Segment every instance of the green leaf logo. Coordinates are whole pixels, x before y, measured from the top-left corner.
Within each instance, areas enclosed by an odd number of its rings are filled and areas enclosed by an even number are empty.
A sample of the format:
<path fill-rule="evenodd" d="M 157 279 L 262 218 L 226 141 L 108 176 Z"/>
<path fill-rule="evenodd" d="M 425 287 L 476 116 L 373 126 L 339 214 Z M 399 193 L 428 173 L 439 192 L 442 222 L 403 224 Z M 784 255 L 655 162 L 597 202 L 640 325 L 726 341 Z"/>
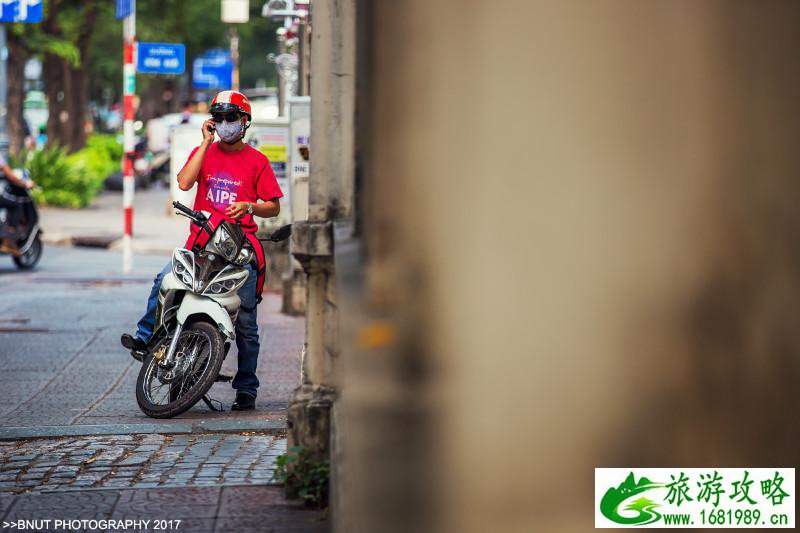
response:
<path fill-rule="evenodd" d="M 635 496 L 648 490 L 663 487 L 663 484 L 653 482 L 645 477 L 640 478 L 638 484 L 635 479 L 632 471 L 618 488 L 610 487 L 600 502 L 600 511 L 605 517 L 617 523 L 627 525 L 641 525 L 648 524 L 658 521 L 662 516 L 654 509 L 660 505 L 643 496 L 632 501 L 628 501 Z M 619 515 L 619 508 L 625 501 L 629 502 L 624 510 L 629 511 L 637 511 L 639 515 L 631 517 Z"/>

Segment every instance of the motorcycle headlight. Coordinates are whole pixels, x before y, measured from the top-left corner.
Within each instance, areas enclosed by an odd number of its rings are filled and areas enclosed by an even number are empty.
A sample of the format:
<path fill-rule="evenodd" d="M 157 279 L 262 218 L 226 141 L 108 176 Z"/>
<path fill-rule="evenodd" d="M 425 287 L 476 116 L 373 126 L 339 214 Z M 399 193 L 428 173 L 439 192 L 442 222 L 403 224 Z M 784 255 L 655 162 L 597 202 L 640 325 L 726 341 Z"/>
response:
<path fill-rule="evenodd" d="M 208 292 L 215 294 L 221 294 L 224 292 L 229 292 L 237 285 L 233 280 L 229 280 L 221 283 L 212 283 L 208 288 Z"/>
<path fill-rule="evenodd" d="M 212 281 L 202 294 L 224 295 L 232 293 L 242 287 L 246 281 L 249 275 L 247 270 L 229 267 L 218 274 Z"/>
<path fill-rule="evenodd" d="M 236 259 L 237 251 L 237 246 L 235 242 L 224 228 L 222 225 L 216 229 L 213 242 L 216 249 L 223 257 L 229 261 L 233 261 Z"/>

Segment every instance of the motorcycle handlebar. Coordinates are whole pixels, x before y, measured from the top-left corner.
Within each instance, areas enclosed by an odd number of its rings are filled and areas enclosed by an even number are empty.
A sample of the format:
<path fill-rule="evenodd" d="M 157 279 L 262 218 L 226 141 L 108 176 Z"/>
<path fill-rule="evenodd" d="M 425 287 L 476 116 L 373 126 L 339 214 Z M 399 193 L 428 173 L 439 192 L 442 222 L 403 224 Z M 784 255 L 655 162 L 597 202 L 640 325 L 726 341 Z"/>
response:
<path fill-rule="evenodd" d="M 176 209 L 193 218 L 198 218 L 198 213 L 190 209 L 184 205 L 177 201 L 173 201 L 173 207 Z"/>
<path fill-rule="evenodd" d="M 173 207 L 182 213 L 195 223 L 204 229 L 210 235 L 214 232 L 209 226 L 207 217 L 202 213 L 189 208 L 177 201 L 173 201 Z"/>
<path fill-rule="evenodd" d="M 189 208 L 177 201 L 173 201 L 173 206 L 179 211 L 185 214 L 186 216 L 204 226 L 208 219 L 204 214 L 199 211 L 196 211 Z"/>

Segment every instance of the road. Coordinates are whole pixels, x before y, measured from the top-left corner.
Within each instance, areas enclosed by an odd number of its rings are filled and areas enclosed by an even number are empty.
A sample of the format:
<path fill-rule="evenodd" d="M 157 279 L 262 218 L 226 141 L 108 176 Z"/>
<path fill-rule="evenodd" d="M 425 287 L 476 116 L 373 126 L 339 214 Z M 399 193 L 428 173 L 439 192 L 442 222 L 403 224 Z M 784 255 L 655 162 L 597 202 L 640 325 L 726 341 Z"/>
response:
<path fill-rule="evenodd" d="M 19 273 L 6 256 L 0 259 L 0 285 L 0 358 L 4 368 L 0 382 L 5 397 L 0 407 L 0 427 L 26 427 L 149 423 L 154 422 L 139 411 L 134 398 L 134 385 L 140 366 L 119 344 L 120 334 L 134 331 L 136 322 L 143 311 L 154 273 L 163 267 L 167 257 L 145 255 L 136 257 L 134 272 L 126 276 L 121 275 L 121 255 L 101 250 L 51 247 L 46 249 L 40 268 L 32 273 Z M 279 314 L 280 295 L 268 292 L 259 308 L 259 320 L 262 343 L 258 374 L 261 382 L 256 413 L 212 413 L 201 403 L 186 414 L 161 424 L 184 424 L 197 420 L 260 420 L 282 418 L 292 389 L 298 384 L 304 324 L 303 319 Z M 236 395 L 230 384 L 214 384 L 210 395 L 229 407 Z M 224 373 L 235 374 L 236 351 L 234 346 L 224 363 Z"/>
<path fill-rule="evenodd" d="M 183 415 L 167 421 L 149 419 L 139 411 L 134 395 L 134 384 L 140 366 L 119 344 L 120 333 L 131 331 L 141 313 L 154 276 L 169 258 L 160 254 L 136 256 L 133 273 L 121 275 L 121 254 L 104 250 L 54 247 L 47 247 L 39 268 L 31 273 L 17 272 L 9 258 L 0 256 L 0 380 L 0 513 L 5 520 L 45 518 L 43 512 L 60 510 L 79 518 L 120 516 L 144 518 L 148 501 L 160 509 L 152 518 L 176 519 L 185 514 L 182 531 L 262 531 L 263 521 L 254 521 L 243 500 L 259 507 L 261 499 L 268 501 L 266 512 L 275 512 L 287 529 L 295 516 L 300 531 L 326 531 L 326 526 L 317 515 L 282 500 L 281 488 L 269 485 L 277 456 L 285 451 L 285 412 L 291 392 L 298 383 L 305 320 L 279 314 L 280 295 L 267 293 L 258 310 L 262 344 L 258 372 L 261 383 L 255 412 L 239 413 L 228 411 L 236 392 L 227 384 L 215 384 L 209 395 L 223 404 L 225 412 L 212 412 L 202 402 Z M 224 371 L 235 374 L 235 347 L 225 360 Z M 193 503 L 205 499 L 215 502 L 198 513 Z M 178 510 L 173 514 L 161 500 L 172 502 Z M 246 520 L 231 530 L 231 519 Z"/>

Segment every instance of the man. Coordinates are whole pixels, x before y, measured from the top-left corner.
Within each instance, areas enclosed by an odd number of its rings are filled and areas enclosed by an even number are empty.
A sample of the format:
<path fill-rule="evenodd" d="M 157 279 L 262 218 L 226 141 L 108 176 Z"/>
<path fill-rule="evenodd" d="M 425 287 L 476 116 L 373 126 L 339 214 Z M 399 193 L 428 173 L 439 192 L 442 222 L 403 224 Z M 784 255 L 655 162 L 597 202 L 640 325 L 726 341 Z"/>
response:
<path fill-rule="evenodd" d="M 191 116 L 195 111 L 193 103 L 189 101 L 185 101 L 184 104 L 182 113 L 181 118 L 181 124 L 189 124 L 191 120 Z"/>
<path fill-rule="evenodd" d="M 17 196 L 8 191 L 6 187 L 0 187 L 0 208 L 5 208 L 7 211 L 5 224 L 0 235 L 0 252 L 18 254 L 16 242 L 23 232 L 19 226 L 22 207 Z M 5 180 L 11 184 L 24 189 L 32 189 L 36 184 L 31 180 L 25 180 L 16 175 L 2 155 L 0 155 L 0 180 Z"/>
<path fill-rule="evenodd" d="M 177 177 L 181 190 L 190 190 L 196 182 L 198 186 L 193 208 L 222 215 L 229 219 L 240 221 L 259 258 L 258 271 L 248 264 L 249 278 L 238 292 L 241 299 L 241 305 L 236 324 L 236 342 L 238 350 L 238 370 L 231 384 L 237 392 L 233 410 L 254 410 L 259 383 L 256 374 L 259 344 L 256 308 L 258 295 L 263 284 L 263 254 L 255 236 L 257 228 L 253 215 L 265 218 L 278 216 L 280 210 L 279 199 L 282 194 L 268 160 L 262 153 L 242 141 L 251 119 L 251 109 L 248 100 L 242 93 L 234 91 L 222 91 L 215 97 L 209 110 L 213 117 L 202 124 L 202 144 L 194 149 Z M 148 301 L 146 314 L 140 319 L 135 335 L 122 335 L 122 343 L 139 361 L 146 350 L 146 343 L 153 334 L 158 292 L 163 276 L 172 269 L 169 262 L 156 277 Z M 192 227 L 192 233 L 187 244 L 188 249 L 196 236 L 198 228 Z M 213 142 L 214 131 L 220 136 L 220 142 Z"/>

